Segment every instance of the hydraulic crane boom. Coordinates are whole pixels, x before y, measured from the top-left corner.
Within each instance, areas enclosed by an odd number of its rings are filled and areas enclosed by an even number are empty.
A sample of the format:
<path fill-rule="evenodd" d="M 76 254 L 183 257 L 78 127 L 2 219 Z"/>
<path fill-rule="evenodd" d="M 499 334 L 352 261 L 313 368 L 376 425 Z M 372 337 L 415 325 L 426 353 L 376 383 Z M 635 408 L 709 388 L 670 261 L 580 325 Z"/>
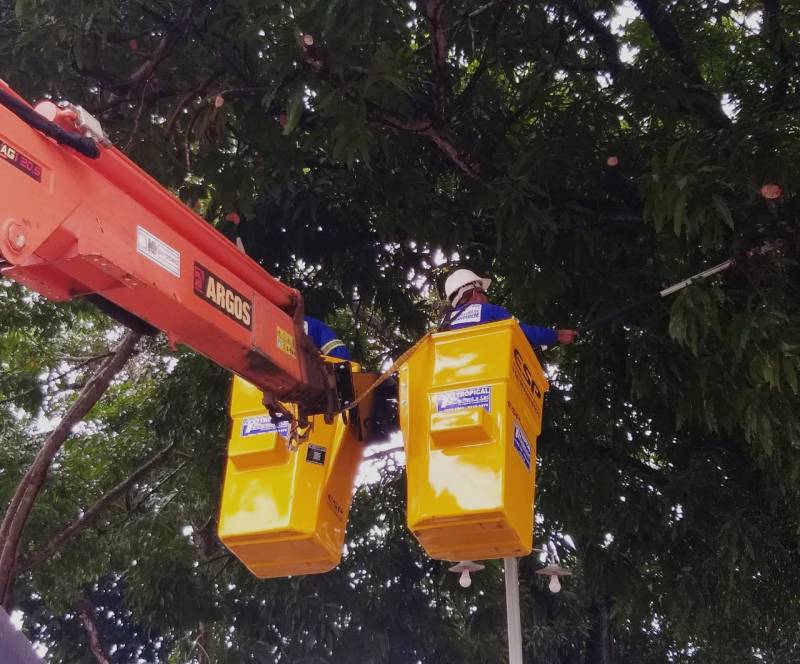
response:
<path fill-rule="evenodd" d="M 0 273 L 53 300 L 64 301 L 86 296 L 101 297 L 112 305 L 166 333 L 171 345 L 182 343 L 259 387 L 271 399 L 299 402 L 309 414 L 330 409 L 331 377 L 312 342 L 303 333 L 303 300 L 297 291 L 278 281 L 112 146 L 86 150 L 100 155 L 93 159 L 44 135 L 44 130 L 61 142 L 68 142 L 71 135 L 85 146 L 87 129 L 78 109 L 62 110 L 47 102 L 36 109 L 55 123 L 44 120 L 4 82 L 0 83 Z"/>

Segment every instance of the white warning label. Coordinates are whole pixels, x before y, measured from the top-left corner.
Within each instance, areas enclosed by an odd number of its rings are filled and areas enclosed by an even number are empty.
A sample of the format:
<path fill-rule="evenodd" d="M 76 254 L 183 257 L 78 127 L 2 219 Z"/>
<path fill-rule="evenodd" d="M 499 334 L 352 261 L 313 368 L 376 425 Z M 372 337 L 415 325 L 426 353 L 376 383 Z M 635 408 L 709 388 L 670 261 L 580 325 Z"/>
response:
<path fill-rule="evenodd" d="M 137 235 L 136 240 L 137 248 L 137 252 L 141 254 L 175 276 L 180 278 L 180 266 L 181 256 L 179 252 L 169 245 L 161 240 L 141 226 L 137 226 Z"/>
<path fill-rule="evenodd" d="M 480 304 L 471 304 L 455 314 L 451 319 L 450 324 L 454 326 L 457 325 L 461 325 L 471 323 L 481 323 L 481 317 L 482 309 Z"/>

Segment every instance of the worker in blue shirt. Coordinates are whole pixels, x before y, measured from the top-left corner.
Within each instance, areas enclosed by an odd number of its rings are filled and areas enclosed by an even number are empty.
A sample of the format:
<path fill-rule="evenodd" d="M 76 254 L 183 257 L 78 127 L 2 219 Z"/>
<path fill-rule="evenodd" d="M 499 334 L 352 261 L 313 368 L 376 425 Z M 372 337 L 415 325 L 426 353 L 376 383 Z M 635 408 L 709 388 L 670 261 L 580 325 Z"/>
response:
<path fill-rule="evenodd" d="M 351 354 L 345 344 L 341 341 L 330 327 L 321 321 L 306 315 L 304 325 L 306 333 L 319 349 L 321 354 L 344 360 L 352 360 Z"/>
<path fill-rule="evenodd" d="M 337 336 L 329 326 L 319 320 L 309 316 L 304 316 L 304 330 L 318 348 L 322 354 L 344 360 L 352 360 L 351 354 L 345 345 Z M 247 254 L 244 244 L 240 236 L 236 235 L 234 241 L 238 249 L 243 253 Z M 239 221 L 239 217 L 238 213 L 234 213 L 236 216 L 236 222 L 226 216 L 226 221 L 233 221 L 238 227 Z"/>
<path fill-rule="evenodd" d="M 503 307 L 489 303 L 486 293 L 491 283 L 490 279 L 480 277 L 468 269 L 459 269 L 452 273 L 445 282 L 445 294 L 453 309 L 444 323 L 445 329 L 456 329 L 511 318 L 511 314 Z M 549 346 L 559 344 L 565 345 L 570 344 L 577 338 L 578 332 L 574 330 L 545 328 L 520 323 L 521 328 L 532 346 Z"/>

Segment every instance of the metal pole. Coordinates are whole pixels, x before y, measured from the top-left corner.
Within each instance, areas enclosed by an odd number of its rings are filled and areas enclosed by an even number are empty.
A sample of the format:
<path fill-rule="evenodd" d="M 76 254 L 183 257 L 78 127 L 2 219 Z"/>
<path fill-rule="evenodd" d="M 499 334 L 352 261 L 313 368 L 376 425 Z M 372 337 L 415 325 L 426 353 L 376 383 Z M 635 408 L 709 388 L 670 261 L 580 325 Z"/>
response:
<path fill-rule="evenodd" d="M 731 258 L 719 264 L 692 276 L 671 286 L 664 289 L 659 292 L 659 297 L 663 298 L 688 286 L 700 280 L 707 278 L 732 267 L 735 263 L 735 259 Z"/>
<path fill-rule="evenodd" d="M 508 645 L 509 649 L 509 664 L 523 664 L 522 649 L 522 639 L 519 594 L 518 559 L 514 557 L 506 557 L 504 561 L 507 620 Z"/>

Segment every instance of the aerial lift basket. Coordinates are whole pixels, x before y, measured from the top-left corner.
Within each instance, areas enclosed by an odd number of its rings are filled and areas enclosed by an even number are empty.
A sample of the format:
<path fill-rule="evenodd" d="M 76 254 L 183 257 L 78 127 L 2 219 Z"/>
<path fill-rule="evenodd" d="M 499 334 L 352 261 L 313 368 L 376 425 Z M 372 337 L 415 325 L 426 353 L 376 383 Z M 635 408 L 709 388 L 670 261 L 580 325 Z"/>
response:
<path fill-rule="evenodd" d="M 432 334 L 400 369 L 400 422 L 407 454 L 408 526 L 432 558 L 455 561 L 529 555 L 533 545 L 533 510 L 535 479 L 535 441 L 541 431 L 543 397 L 549 385 L 533 351 L 516 319 Z"/>
<path fill-rule="evenodd" d="M 337 566 L 340 561 L 356 474 L 364 448 L 362 425 L 357 412 L 337 416 L 329 425 L 320 414 L 312 417 L 308 442 L 295 451 L 288 449 L 289 422 L 274 423 L 262 404 L 263 395 L 255 386 L 236 376 L 233 381 L 230 409 L 232 424 L 220 512 L 218 533 L 221 540 L 258 578 L 270 578 L 326 572 Z M 353 364 L 353 380 L 358 390 L 375 379 L 375 375 L 361 374 L 358 365 Z M 363 411 L 369 404 L 358 407 Z"/>

